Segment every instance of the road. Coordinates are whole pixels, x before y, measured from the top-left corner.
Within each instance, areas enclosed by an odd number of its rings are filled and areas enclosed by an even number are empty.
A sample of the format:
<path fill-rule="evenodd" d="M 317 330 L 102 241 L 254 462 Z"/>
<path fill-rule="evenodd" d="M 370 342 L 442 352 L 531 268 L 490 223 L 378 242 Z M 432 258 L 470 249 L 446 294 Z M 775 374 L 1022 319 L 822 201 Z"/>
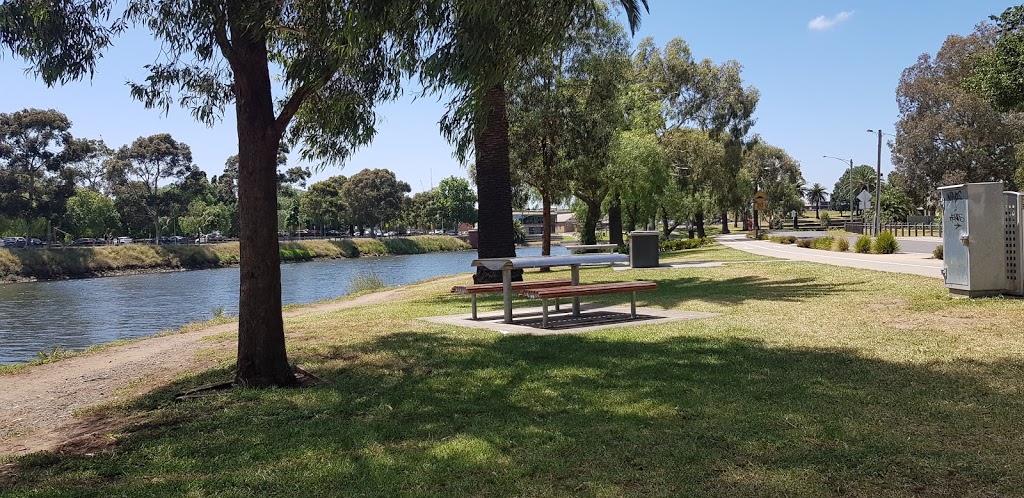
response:
<path fill-rule="evenodd" d="M 942 244 L 942 237 L 921 237 L 896 237 L 900 245 L 900 253 L 918 253 L 930 255 L 937 246 Z M 811 238 L 824 237 L 830 234 L 825 231 L 773 231 L 769 234 L 773 236 L 787 236 L 792 235 L 801 238 Z M 851 246 L 855 243 L 857 237 L 852 235 L 849 239 Z"/>
<path fill-rule="evenodd" d="M 765 241 L 758 241 L 746 238 L 744 234 L 722 235 L 715 240 L 725 246 L 755 254 L 797 261 L 804 261 L 882 271 L 920 275 L 935 278 L 942 278 L 943 261 L 931 258 L 931 250 L 937 242 L 923 241 L 919 244 L 910 244 L 916 250 L 928 250 L 924 252 L 904 252 L 889 255 L 873 254 L 862 254 L 850 252 L 842 253 L 798 247 L 794 245 L 786 245 Z M 905 251 L 909 251 L 901 239 L 901 248 Z M 780 235 L 779 231 L 772 235 Z"/>

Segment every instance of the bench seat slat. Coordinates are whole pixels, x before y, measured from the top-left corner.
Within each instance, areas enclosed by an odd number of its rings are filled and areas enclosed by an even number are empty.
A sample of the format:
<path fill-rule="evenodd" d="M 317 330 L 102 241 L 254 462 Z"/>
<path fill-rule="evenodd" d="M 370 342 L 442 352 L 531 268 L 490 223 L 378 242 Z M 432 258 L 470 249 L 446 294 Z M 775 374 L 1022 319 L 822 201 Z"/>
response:
<path fill-rule="evenodd" d="M 650 281 L 638 281 L 636 282 L 627 282 L 581 285 L 565 287 L 536 289 L 527 289 L 521 293 L 526 297 L 540 299 L 544 299 L 564 297 L 571 297 L 641 291 L 653 290 L 657 290 L 657 283 Z"/>
<path fill-rule="evenodd" d="M 565 286 L 571 286 L 571 280 L 540 280 L 538 281 L 526 281 L 512 282 L 511 287 L 514 291 Z M 461 294 L 498 293 L 503 292 L 503 283 L 489 283 L 487 284 L 477 284 L 462 286 L 454 286 L 450 292 Z"/>

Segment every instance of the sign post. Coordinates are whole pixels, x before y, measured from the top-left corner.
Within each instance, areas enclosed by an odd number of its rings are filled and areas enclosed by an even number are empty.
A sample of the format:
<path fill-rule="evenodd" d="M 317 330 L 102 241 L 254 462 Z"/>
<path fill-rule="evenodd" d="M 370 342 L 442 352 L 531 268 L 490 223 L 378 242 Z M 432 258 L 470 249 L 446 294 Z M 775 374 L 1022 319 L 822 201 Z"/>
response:
<path fill-rule="evenodd" d="M 754 235 L 755 241 L 759 236 L 759 225 L 758 212 L 766 210 L 768 197 L 763 191 L 757 191 L 752 198 L 753 205 L 754 229 Z"/>

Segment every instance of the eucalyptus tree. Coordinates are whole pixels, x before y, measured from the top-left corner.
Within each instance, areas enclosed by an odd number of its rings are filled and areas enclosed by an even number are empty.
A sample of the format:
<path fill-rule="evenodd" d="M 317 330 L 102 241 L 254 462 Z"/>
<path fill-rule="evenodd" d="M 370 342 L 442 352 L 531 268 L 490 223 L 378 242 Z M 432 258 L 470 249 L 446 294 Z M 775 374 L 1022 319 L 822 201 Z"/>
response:
<path fill-rule="evenodd" d="M 619 59 L 624 62 L 624 35 L 618 24 L 608 18 L 604 10 L 599 10 L 591 22 L 570 24 L 568 37 L 560 43 L 552 45 L 548 52 L 525 62 L 515 76 L 508 95 L 511 154 L 513 176 L 533 189 L 541 200 L 543 221 L 542 254 L 549 255 L 553 227 L 551 220 L 551 205 L 569 197 L 574 178 L 593 173 L 593 167 L 581 176 L 574 168 L 571 159 L 576 151 L 582 150 L 578 141 L 592 139 L 578 132 L 579 120 L 604 111 L 586 100 L 596 93 L 585 87 L 587 83 L 597 83 L 592 77 L 598 77 L 602 85 L 616 85 L 608 76 L 595 74 L 614 62 L 608 57 L 615 49 L 621 52 Z M 601 169 L 607 165 L 599 162 L 591 165 Z M 598 179 L 593 186 L 599 189 L 602 179 Z"/>
<path fill-rule="evenodd" d="M 424 58 L 421 76 L 426 89 L 455 91 L 456 96 L 442 122 L 442 132 L 456 147 L 457 155 L 464 160 L 473 151 L 479 199 L 487 199 L 480 206 L 478 254 L 482 257 L 514 256 L 515 252 L 512 221 L 512 192 L 506 86 L 514 77 L 520 65 L 547 52 L 551 46 L 560 44 L 575 23 L 587 23 L 600 13 L 603 3 L 593 0 L 549 0 L 525 2 L 518 0 L 444 0 L 445 11 L 432 52 Z M 624 10 L 633 30 L 640 24 L 641 4 L 646 8 L 647 0 L 617 0 Z M 500 272 L 490 272 L 480 266 L 473 280 L 480 282 L 500 282 Z"/>
<path fill-rule="evenodd" d="M 934 209 L 937 205 L 937 188 L 942 185 L 984 181 L 1004 181 L 1009 189 L 1016 188 L 1015 175 L 1024 179 L 1024 169 L 1018 165 L 1017 147 L 1024 138 L 1021 108 L 1006 106 L 1005 93 L 977 92 L 978 73 L 987 71 L 991 65 L 988 61 L 1007 61 L 1013 59 L 994 54 L 999 36 L 1006 40 L 1006 33 L 989 24 L 981 24 L 968 36 L 949 35 L 935 55 L 922 54 L 913 65 L 903 71 L 896 90 L 899 118 L 896 124 L 892 155 L 895 171 L 902 175 L 910 195 L 916 203 Z M 1013 73 L 1006 73 L 1005 81 L 996 75 L 986 80 L 1000 87 L 1013 85 Z"/>
<path fill-rule="evenodd" d="M 608 176 L 622 205 L 628 226 L 645 225 L 648 221 L 668 212 L 662 208 L 666 202 L 678 202 L 678 198 L 666 199 L 665 195 L 673 181 L 665 151 L 654 134 L 643 130 L 629 130 L 620 133 L 613 139 Z"/>
<path fill-rule="evenodd" d="M 461 223 L 476 223 L 478 214 L 476 205 L 477 199 L 467 180 L 452 176 L 442 180 L 435 189 L 436 194 L 433 198 L 434 210 L 441 219 L 442 230 L 447 222 L 452 223 L 454 229 Z"/>
<path fill-rule="evenodd" d="M 68 166 L 80 161 L 82 149 L 74 146 L 75 142 L 70 132 L 71 122 L 63 113 L 55 110 L 26 109 L 10 113 L 0 113 L 0 214 L 23 220 L 26 240 L 31 238 L 33 221 L 40 218 L 51 221 L 64 212 L 65 203 L 74 193 L 74 170 Z"/>
<path fill-rule="evenodd" d="M 534 190 L 541 201 L 543 225 L 541 255 L 550 255 L 552 234 L 554 227 L 551 221 L 552 204 L 568 197 L 570 174 L 566 160 L 565 145 L 567 117 L 564 111 L 571 103 L 562 81 L 565 61 L 560 49 L 526 62 L 511 84 L 508 99 L 510 155 L 510 166 L 514 183 L 520 185 L 525 184 Z"/>
<path fill-rule="evenodd" d="M 698 237 L 705 237 L 704 215 L 708 211 L 714 209 L 716 196 L 711 187 L 713 181 L 720 173 L 721 165 L 725 159 L 725 148 L 722 141 L 713 139 L 707 132 L 693 128 L 671 128 L 660 137 L 661 144 L 665 151 L 668 161 L 673 169 L 673 174 L 679 187 L 694 197 L 692 217 Z"/>
<path fill-rule="evenodd" d="M 352 148 L 368 142 L 374 134 L 374 104 L 397 94 L 402 73 L 416 53 L 417 36 L 431 19 L 450 19 L 438 1 L 394 0 L 291 0 L 256 2 L 233 0 L 178 2 L 167 0 L 125 0 L 124 16 L 111 18 L 114 0 L 95 0 L 87 2 L 6 2 L 0 6 L 0 42 L 29 62 L 46 84 L 61 83 L 91 75 L 101 54 L 129 25 L 146 26 L 161 44 L 157 61 L 147 66 L 149 74 L 144 82 L 130 84 L 131 95 L 150 107 L 167 112 L 174 103 L 187 108 L 198 121 L 211 125 L 233 104 L 237 126 L 239 164 L 238 181 L 241 239 L 237 383 L 254 386 L 293 385 L 296 381 L 286 357 L 281 310 L 280 258 L 274 225 L 277 153 L 281 140 L 303 145 L 299 154 L 306 159 L 338 162 L 349 156 Z M 279 74 L 276 85 L 271 78 L 271 68 Z"/>
<path fill-rule="evenodd" d="M 335 228 L 348 227 L 349 209 L 342 192 L 347 179 L 344 175 L 336 175 L 319 182 L 313 183 L 302 197 L 299 206 L 300 215 L 307 219 L 314 219 L 320 227 L 325 228 L 329 226 Z"/>
<path fill-rule="evenodd" d="M 169 133 L 136 138 L 130 146 L 122 146 L 114 156 L 114 161 L 109 163 L 108 177 L 112 182 L 112 192 L 120 201 L 121 205 L 145 213 L 154 229 L 154 240 L 159 241 L 163 224 L 161 220 L 169 214 L 174 198 L 172 190 L 161 188 L 161 181 L 171 180 L 177 182 L 182 181 L 195 170 L 190 147 L 186 143 L 175 141 Z"/>
<path fill-rule="evenodd" d="M 386 169 L 365 169 L 348 178 L 339 191 L 347 206 L 352 223 L 360 227 L 383 228 L 392 222 L 398 221 L 401 211 L 405 194 L 411 191 L 410 186 L 405 182 L 397 180 L 394 173 Z"/>
<path fill-rule="evenodd" d="M 83 139 L 76 139 L 71 142 L 70 146 L 78 150 L 77 154 L 80 159 L 74 164 L 70 166 L 74 168 L 76 185 L 101 193 L 108 193 L 111 186 L 107 179 L 107 163 L 114 154 L 114 150 L 107 146 L 103 140 Z"/>
<path fill-rule="evenodd" d="M 744 155 L 743 167 L 751 177 L 756 179 L 759 189 L 767 194 L 767 200 L 766 221 L 770 223 L 777 219 L 783 218 L 792 210 L 803 210 L 803 199 L 798 187 L 804 184 L 799 163 L 780 148 L 769 145 L 759 140 L 755 140 L 748 153 Z"/>
<path fill-rule="evenodd" d="M 585 244 L 596 244 L 596 228 L 602 213 L 602 206 L 612 189 L 612 150 L 614 138 L 625 126 L 622 95 L 626 89 L 630 65 L 627 40 L 621 26 L 608 18 L 598 18 L 592 27 L 579 35 L 580 49 L 570 53 L 564 81 L 572 103 L 567 109 L 567 153 L 572 177 L 570 185 L 573 195 L 587 207 L 582 221 L 581 242 Z"/>
<path fill-rule="evenodd" d="M 68 199 L 63 217 L 65 230 L 77 237 L 103 237 L 119 228 L 120 222 L 113 199 L 90 188 L 79 187 L 73 196 Z"/>
<path fill-rule="evenodd" d="M 736 182 L 744 153 L 749 144 L 748 134 L 755 121 L 752 116 L 760 96 L 756 88 L 744 85 L 741 77 L 742 67 L 738 62 L 730 60 L 718 65 L 709 59 L 695 61 L 688 45 L 680 38 L 673 38 L 660 51 L 652 39 L 646 39 L 639 44 L 634 56 L 636 79 L 662 102 L 662 112 L 668 129 L 696 128 L 725 144 L 725 155 L 715 171 L 709 170 L 690 181 L 700 181 L 715 196 L 715 205 L 710 208 L 721 212 L 723 232 L 728 232 L 727 213 L 730 209 L 742 207 L 745 203 Z M 699 231 L 703 232 L 704 212 L 699 212 L 696 217 Z"/>

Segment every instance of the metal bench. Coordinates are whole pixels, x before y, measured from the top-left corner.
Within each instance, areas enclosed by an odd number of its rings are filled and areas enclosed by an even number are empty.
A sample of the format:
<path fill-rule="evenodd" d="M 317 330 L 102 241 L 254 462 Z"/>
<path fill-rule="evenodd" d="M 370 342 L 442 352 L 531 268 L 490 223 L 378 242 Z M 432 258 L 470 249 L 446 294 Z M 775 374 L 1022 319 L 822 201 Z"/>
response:
<path fill-rule="evenodd" d="M 522 291 L 522 295 L 529 298 L 540 299 L 542 303 L 542 328 L 547 328 L 548 316 L 548 309 L 547 300 L 568 297 L 578 298 L 582 296 L 621 293 L 631 293 L 631 308 L 630 317 L 636 319 L 636 292 L 641 291 L 656 290 L 658 287 L 656 282 L 648 281 L 635 281 L 633 282 L 623 282 L 580 285 L 565 287 L 541 289 L 528 289 Z M 574 311 L 574 315 L 579 314 Z"/>
<path fill-rule="evenodd" d="M 477 284 L 462 286 L 453 286 L 450 292 L 460 294 L 470 294 L 472 297 L 472 319 L 477 319 L 477 295 L 487 293 L 499 293 L 503 292 L 503 283 L 490 283 L 486 284 Z M 538 281 L 527 281 L 511 282 L 511 289 L 514 291 L 520 291 L 561 287 L 569 286 L 572 284 L 571 280 L 542 280 Z M 558 302 L 556 299 L 556 311 L 558 308 Z"/>

